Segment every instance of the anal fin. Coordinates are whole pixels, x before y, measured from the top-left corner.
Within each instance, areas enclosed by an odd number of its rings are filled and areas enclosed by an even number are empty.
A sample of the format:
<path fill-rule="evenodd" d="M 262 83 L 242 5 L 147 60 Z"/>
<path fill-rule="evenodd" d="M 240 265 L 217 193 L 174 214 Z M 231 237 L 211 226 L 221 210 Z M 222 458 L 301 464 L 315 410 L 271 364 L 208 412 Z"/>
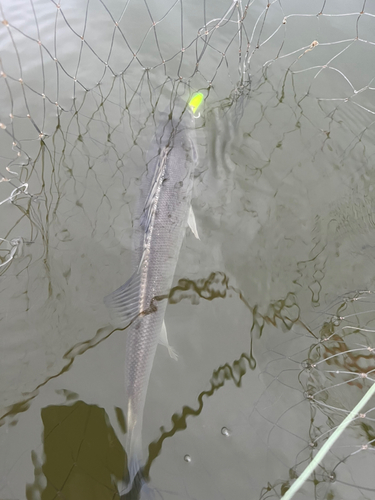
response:
<path fill-rule="evenodd" d="M 164 346 L 167 347 L 170 357 L 176 360 L 178 360 L 178 355 L 175 349 L 169 345 L 167 336 L 167 332 L 164 320 L 163 323 L 160 336 L 159 343 Z"/>
<path fill-rule="evenodd" d="M 192 232 L 197 239 L 200 240 L 200 239 L 197 228 L 195 216 L 191 204 L 190 207 L 188 217 L 188 224 Z"/>

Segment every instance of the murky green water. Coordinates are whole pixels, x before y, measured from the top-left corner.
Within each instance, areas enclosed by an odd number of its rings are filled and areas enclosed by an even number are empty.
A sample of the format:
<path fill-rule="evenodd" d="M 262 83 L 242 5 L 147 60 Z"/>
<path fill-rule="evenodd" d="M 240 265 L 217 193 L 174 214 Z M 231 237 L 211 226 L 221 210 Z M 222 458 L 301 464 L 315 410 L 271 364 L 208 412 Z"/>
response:
<path fill-rule="evenodd" d="M 146 153 L 155 130 L 155 110 L 164 109 L 171 95 L 202 91 L 207 98 L 197 130 L 200 161 L 193 204 L 201 241 L 187 231 L 165 317 L 170 341 L 180 355 L 176 363 L 164 348 L 158 348 L 147 395 L 143 434 L 145 466 L 152 487 L 162 499 L 278 499 L 312 459 L 316 451 L 371 385 L 373 369 L 374 267 L 374 81 L 374 6 L 368 2 L 330 0 L 326 2 L 296 1 L 237 3 L 226 1 L 185 2 L 99 1 L 55 3 L 40 1 L 1 2 L 0 49 L 0 112 L 1 176 L 9 181 L 0 182 L 0 259 L 0 499 L 119 499 L 118 488 L 126 467 L 125 440 L 124 359 L 126 330 L 113 328 L 102 298 L 126 281 L 131 272 L 132 215 L 145 165 Z M 371 499 L 375 494 L 373 467 L 374 415 L 371 401 L 296 495 L 296 499 Z"/>

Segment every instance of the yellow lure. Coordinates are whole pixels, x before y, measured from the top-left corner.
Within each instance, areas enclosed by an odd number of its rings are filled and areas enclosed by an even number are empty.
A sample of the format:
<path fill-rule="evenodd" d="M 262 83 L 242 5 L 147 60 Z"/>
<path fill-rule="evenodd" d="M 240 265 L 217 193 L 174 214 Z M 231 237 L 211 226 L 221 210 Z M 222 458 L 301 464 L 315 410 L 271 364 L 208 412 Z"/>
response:
<path fill-rule="evenodd" d="M 204 96 L 201 92 L 194 94 L 192 98 L 191 98 L 189 102 L 189 106 L 194 115 L 198 109 L 201 105 L 204 99 Z"/>

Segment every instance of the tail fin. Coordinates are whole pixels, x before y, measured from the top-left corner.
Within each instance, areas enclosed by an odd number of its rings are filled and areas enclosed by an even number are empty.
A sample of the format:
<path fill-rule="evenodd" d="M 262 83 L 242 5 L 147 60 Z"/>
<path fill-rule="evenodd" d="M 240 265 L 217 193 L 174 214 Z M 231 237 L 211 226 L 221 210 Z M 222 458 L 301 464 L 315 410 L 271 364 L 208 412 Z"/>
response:
<path fill-rule="evenodd" d="M 128 466 L 128 485 L 127 489 L 131 491 L 137 486 L 141 489 L 144 480 L 142 472 L 141 463 L 137 456 L 133 455 L 129 457 Z"/>
<path fill-rule="evenodd" d="M 129 427 L 128 431 L 127 454 L 127 462 L 128 476 L 125 480 L 126 486 L 122 493 L 121 498 L 128 500 L 140 498 L 140 491 L 146 482 L 143 475 L 141 463 L 142 463 L 142 456 L 141 421 L 136 421 L 133 414 L 131 400 L 128 401 L 128 423 Z"/>
<path fill-rule="evenodd" d="M 155 494 L 153 489 L 149 487 L 144 477 L 142 467 L 140 466 L 140 462 L 136 459 L 130 459 L 128 470 L 129 478 L 128 485 L 122 493 L 121 491 L 120 500 L 140 500 L 142 497 L 142 500 L 155 500 Z"/>

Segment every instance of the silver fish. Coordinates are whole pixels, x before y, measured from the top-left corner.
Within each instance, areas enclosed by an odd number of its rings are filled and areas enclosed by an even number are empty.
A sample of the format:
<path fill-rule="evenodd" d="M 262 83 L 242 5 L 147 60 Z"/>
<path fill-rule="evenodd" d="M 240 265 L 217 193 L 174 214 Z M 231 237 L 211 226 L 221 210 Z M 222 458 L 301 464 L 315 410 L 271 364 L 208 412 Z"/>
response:
<path fill-rule="evenodd" d="M 127 331 L 126 356 L 127 424 L 128 439 L 127 447 L 129 478 L 130 487 L 139 470 L 142 457 L 142 443 L 141 438 L 143 413 L 147 389 L 157 345 L 160 341 L 168 346 L 171 356 L 175 357 L 175 353 L 167 344 L 164 316 L 167 304 L 166 298 L 160 300 L 161 296 L 168 297 L 187 223 L 198 237 L 191 207 L 193 176 L 198 159 L 196 145 L 193 108 L 181 106 L 182 102 L 161 114 L 157 130 L 148 153 L 147 170 L 142 181 L 140 197 L 135 213 L 133 240 L 135 249 L 134 273 L 124 285 L 105 298 L 105 303 L 115 311 L 124 325 L 133 320 Z"/>

